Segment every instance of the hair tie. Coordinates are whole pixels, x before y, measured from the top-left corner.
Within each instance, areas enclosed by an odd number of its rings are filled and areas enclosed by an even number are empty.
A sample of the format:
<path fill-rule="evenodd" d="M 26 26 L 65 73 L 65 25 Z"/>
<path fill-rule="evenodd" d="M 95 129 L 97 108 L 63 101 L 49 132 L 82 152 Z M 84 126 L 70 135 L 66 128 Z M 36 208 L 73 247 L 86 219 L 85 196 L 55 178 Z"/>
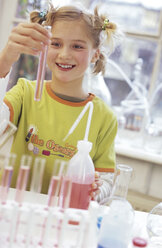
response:
<path fill-rule="evenodd" d="M 43 21 L 45 21 L 46 20 L 47 10 L 42 10 L 44 11 L 40 11 L 38 15 L 41 19 Z"/>
<path fill-rule="evenodd" d="M 104 22 L 103 27 L 102 25 L 102 30 L 106 30 L 106 28 L 109 22 L 109 19 L 105 19 Z"/>

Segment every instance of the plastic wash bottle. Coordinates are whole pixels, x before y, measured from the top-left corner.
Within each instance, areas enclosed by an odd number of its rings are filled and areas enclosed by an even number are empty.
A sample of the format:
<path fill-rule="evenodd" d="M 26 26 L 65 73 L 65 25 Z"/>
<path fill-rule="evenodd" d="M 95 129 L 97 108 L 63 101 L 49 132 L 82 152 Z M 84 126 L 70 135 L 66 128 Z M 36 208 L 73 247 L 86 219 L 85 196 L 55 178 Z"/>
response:
<path fill-rule="evenodd" d="M 84 209 L 88 209 L 91 198 L 90 195 L 91 186 L 94 181 L 94 179 L 95 171 L 93 162 L 89 154 L 92 148 L 92 143 L 86 140 L 79 140 L 77 145 L 78 151 L 72 158 L 69 162 L 68 172 L 67 173 L 70 178 L 72 182 L 72 188 L 70 202 L 69 207 L 72 208 Z"/>

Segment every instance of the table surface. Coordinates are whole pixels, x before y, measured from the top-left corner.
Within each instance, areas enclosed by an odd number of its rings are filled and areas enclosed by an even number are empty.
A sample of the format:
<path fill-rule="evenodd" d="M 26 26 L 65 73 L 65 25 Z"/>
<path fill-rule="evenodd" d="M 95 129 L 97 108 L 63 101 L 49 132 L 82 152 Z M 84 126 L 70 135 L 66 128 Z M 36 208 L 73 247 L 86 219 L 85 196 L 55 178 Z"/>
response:
<path fill-rule="evenodd" d="M 139 211 L 135 211 L 135 217 L 134 224 L 133 228 L 132 237 L 136 237 L 136 236 L 144 238 L 147 240 L 148 240 L 148 236 L 146 226 L 148 213 Z M 24 201 L 27 202 L 41 204 L 46 205 L 47 203 L 47 195 L 43 194 L 40 194 L 29 192 L 26 191 L 24 195 Z M 14 200 L 15 193 L 15 189 L 10 188 L 8 197 L 10 200 Z M 104 208 L 108 208 L 105 206 L 101 206 L 101 210 L 102 212 Z M 132 248 L 131 244 L 130 242 L 129 248 Z"/>

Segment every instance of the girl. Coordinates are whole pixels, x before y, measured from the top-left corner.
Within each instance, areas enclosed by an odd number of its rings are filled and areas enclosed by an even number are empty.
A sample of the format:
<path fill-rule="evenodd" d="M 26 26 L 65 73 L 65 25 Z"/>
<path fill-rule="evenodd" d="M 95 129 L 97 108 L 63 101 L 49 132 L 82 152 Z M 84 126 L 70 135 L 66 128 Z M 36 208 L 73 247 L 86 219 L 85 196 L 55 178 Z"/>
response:
<path fill-rule="evenodd" d="M 116 31 L 116 25 L 112 23 L 104 16 L 100 16 L 96 8 L 93 15 L 80 8 L 73 6 L 67 6 L 55 8 L 51 5 L 47 12 L 41 12 L 35 11 L 30 14 L 31 23 L 22 23 L 13 29 L 6 45 L 0 55 L 0 77 L 5 77 L 9 71 L 13 63 L 19 59 L 21 53 L 33 55 L 38 55 L 40 51 L 43 51 L 45 45 L 49 45 L 47 60 L 48 66 L 52 72 L 52 76 L 51 80 L 44 83 L 42 99 L 38 102 L 34 102 L 34 96 L 36 81 L 31 81 L 24 78 L 19 79 L 17 85 L 12 88 L 6 95 L 4 101 L 9 108 L 10 112 L 10 119 L 18 128 L 14 138 L 11 151 L 17 154 L 17 159 L 13 177 L 13 188 L 15 185 L 16 177 L 20 160 L 22 154 L 31 154 L 33 158 L 37 155 L 47 158 L 42 191 L 43 193 L 47 193 L 49 183 L 53 170 L 53 163 L 54 159 L 60 157 L 65 160 L 69 160 L 76 152 L 77 141 L 83 139 L 84 137 L 88 114 L 86 113 L 73 133 L 68 138 L 65 142 L 63 140 L 72 125 L 88 101 L 92 101 L 94 106 L 92 120 L 89 135 L 89 141 L 94 143 L 90 154 L 94 163 L 96 172 L 104 172 L 109 173 L 110 177 L 114 171 L 115 165 L 115 160 L 114 141 L 117 130 L 117 121 L 115 116 L 108 106 L 100 99 L 96 96 L 90 93 L 85 92 L 82 86 L 83 79 L 85 72 L 90 64 L 94 64 L 94 73 L 104 72 L 105 66 L 105 56 L 101 51 L 102 39 L 101 41 L 102 33 L 107 36 L 107 41 L 112 45 L 112 39 Z M 108 182 L 104 181 L 102 187 L 100 180 L 96 180 L 93 186 L 94 191 L 92 195 L 100 201 L 110 193 L 111 181 L 108 176 Z M 51 35 L 43 26 L 44 25 L 51 26 Z M 101 186 L 99 191 L 98 186 Z"/>

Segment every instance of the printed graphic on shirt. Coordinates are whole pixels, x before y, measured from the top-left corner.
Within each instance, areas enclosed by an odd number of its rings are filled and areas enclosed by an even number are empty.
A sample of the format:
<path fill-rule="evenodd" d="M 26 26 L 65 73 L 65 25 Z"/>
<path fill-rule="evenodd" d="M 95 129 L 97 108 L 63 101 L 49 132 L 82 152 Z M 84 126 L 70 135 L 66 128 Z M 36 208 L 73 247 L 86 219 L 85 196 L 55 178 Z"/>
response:
<path fill-rule="evenodd" d="M 33 125 L 30 125 L 26 136 L 25 141 L 28 142 L 30 140 L 32 133 L 37 133 L 38 131 L 37 127 Z"/>
<path fill-rule="evenodd" d="M 62 146 L 58 144 L 57 145 L 53 139 L 47 140 L 47 141 L 40 138 L 38 134 L 39 134 L 38 129 L 33 125 L 31 126 L 30 126 L 27 132 L 27 136 L 26 136 L 25 140 L 28 144 L 28 150 L 32 152 L 36 155 L 41 154 L 45 156 L 55 156 L 69 158 L 73 157 L 77 150 L 77 148 L 73 146 L 68 143 L 65 144 L 65 146 Z"/>

